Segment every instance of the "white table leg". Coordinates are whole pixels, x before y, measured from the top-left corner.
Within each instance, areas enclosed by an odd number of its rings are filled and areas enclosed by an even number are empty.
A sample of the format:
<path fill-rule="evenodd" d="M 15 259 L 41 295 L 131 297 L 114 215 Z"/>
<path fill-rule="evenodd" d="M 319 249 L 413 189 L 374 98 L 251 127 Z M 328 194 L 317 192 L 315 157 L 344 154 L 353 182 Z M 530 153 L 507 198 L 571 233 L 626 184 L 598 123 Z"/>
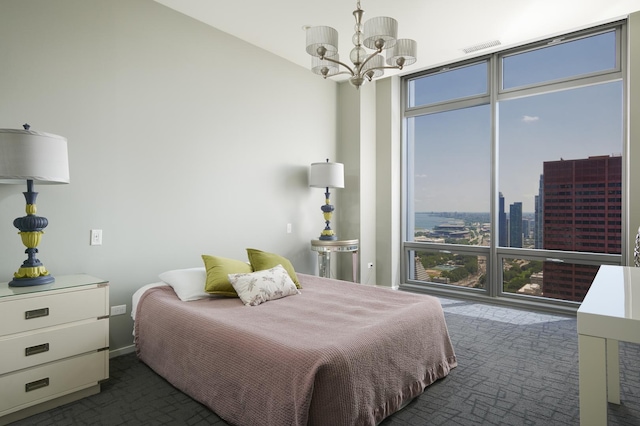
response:
<path fill-rule="evenodd" d="M 617 340 L 610 339 L 606 339 L 607 379 L 607 390 L 608 402 L 620 404 L 620 379 L 619 356 L 619 345 Z"/>
<path fill-rule="evenodd" d="M 606 349 L 605 339 L 578 334 L 579 356 L 579 391 L 580 413 L 580 422 L 581 426 L 602 426 L 607 424 L 607 382 Z"/>

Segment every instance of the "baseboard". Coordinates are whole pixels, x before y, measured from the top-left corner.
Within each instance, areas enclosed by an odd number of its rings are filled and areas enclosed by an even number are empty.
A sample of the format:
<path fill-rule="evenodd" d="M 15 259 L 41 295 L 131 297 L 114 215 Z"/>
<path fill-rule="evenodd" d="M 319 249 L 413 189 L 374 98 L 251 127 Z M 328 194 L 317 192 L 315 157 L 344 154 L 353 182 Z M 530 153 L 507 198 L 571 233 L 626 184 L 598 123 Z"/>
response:
<path fill-rule="evenodd" d="M 135 351 L 135 345 L 131 345 L 120 348 L 112 350 L 109 353 L 109 358 L 113 358 L 119 356 L 127 354 L 132 353 Z"/>

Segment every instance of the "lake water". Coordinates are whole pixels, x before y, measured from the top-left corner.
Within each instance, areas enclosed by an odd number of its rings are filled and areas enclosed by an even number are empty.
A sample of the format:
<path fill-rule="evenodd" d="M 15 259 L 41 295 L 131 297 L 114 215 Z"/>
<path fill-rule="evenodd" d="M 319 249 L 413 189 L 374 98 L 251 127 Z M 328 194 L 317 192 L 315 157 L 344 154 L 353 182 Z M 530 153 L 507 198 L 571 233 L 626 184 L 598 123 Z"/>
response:
<path fill-rule="evenodd" d="M 423 213 L 419 212 L 415 214 L 415 230 L 433 230 L 435 226 L 448 222 L 455 221 L 456 219 L 448 217 L 434 215 L 433 213 Z"/>

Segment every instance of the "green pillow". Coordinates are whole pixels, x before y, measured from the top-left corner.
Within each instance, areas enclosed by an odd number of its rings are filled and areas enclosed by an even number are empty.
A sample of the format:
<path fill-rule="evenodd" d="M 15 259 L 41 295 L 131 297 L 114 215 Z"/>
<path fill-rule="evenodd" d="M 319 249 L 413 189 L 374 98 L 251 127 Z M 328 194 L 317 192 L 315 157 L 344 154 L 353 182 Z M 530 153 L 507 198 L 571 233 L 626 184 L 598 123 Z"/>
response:
<path fill-rule="evenodd" d="M 250 264 L 254 271 L 258 271 L 270 269 L 278 265 L 279 264 L 283 266 L 298 289 L 302 288 L 296 274 L 293 266 L 289 260 L 279 255 L 262 251 L 256 249 L 246 248 Z"/>
<path fill-rule="evenodd" d="M 209 293 L 233 297 L 238 297 L 237 293 L 229 281 L 228 274 L 245 273 L 251 273 L 253 271 L 250 265 L 243 261 L 221 257 L 202 255 L 206 271 L 206 275 L 205 292 Z"/>

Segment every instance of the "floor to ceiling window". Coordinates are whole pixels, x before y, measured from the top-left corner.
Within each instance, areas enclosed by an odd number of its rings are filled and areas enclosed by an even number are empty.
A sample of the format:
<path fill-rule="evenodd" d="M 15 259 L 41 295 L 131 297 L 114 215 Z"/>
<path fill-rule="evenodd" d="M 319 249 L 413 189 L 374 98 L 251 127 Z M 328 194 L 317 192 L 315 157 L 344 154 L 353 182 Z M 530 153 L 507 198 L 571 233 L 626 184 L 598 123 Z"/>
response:
<path fill-rule="evenodd" d="M 412 75 L 404 78 L 404 201 L 403 285 L 546 303 L 552 306 L 573 306 L 582 301 L 600 264 L 621 264 L 624 230 L 622 214 L 625 203 L 623 158 L 624 122 L 624 24 L 617 23 Z"/>

